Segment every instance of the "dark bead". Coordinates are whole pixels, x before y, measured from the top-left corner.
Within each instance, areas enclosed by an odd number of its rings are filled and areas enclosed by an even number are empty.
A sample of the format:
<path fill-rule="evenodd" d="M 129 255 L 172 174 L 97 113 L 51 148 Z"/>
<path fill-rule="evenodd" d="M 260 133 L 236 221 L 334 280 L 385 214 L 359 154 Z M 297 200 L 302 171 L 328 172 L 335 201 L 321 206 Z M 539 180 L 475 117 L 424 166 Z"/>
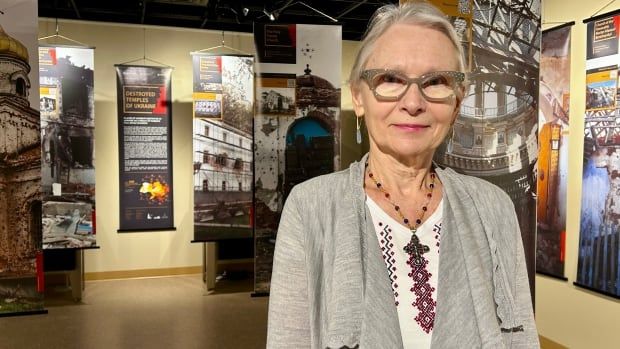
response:
<path fill-rule="evenodd" d="M 381 183 L 376 183 L 376 186 L 379 188 L 382 186 Z"/>
<path fill-rule="evenodd" d="M 432 196 L 431 192 L 430 194 L 429 192 L 427 195 L 428 198 L 431 198 Z"/>
<path fill-rule="evenodd" d="M 373 174 L 371 173 L 369 173 L 369 177 L 372 178 L 373 176 Z"/>
<path fill-rule="evenodd" d="M 404 221 L 405 224 L 408 224 L 409 222 L 409 220 L 405 218 Z"/>
<path fill-rule="evenodd" d="M 388 198 L 390 197 L 390 194 L 389 193 L 385 193 L 385 197 Z"/>
<path fill-rule="evenodd" d="M 398 206 L 396 206 L 394 207 L 396 211 L 399 211 L 400 207 Z"/>
<path fill-rule="evenodd" d="M 423 211 L 427 211 L 427 207 L 425 206 L 423 206 L 422 209 Z"/>
<path fill-rule="evenodd" d="M 421 224 L 421 220 L 419 219 L 417 219 L 416 222 L 417 224 Z"/>
<path fill-rule="evenodd" d="M 434 188 L 434 184 L 432 182 L 429 186 L 431 189 Z"/>

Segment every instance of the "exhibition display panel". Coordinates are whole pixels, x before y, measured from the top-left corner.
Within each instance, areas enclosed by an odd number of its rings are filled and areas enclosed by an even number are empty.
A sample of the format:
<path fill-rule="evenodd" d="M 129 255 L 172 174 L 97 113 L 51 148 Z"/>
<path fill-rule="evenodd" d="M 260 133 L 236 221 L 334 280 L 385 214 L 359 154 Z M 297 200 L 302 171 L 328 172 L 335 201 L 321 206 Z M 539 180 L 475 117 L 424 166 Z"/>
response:
<path fill-rule="evenodd" d="M 37 39 L 37 3 L 33 0 L 25 0 L 5 9 L 0 28 L 0 140 L 0 224 L 0 316 L 43 313 L 43 292 L 42 238 L 41 217 L 41 145 L 39 111 Z"/>
<path fill-rule="evenodd" d="M 254 34 L 258 60 L 257 71 L 258 75 L 256 100 L 257 114 L 254 121 L 255 149 L 255 280 L 254 291 L 258 294 L 268 294 L 277 227 L 284 203 L 293 186 L 315 176 L 332 172 L 340 168 L 340 113 L 342 30 L 341 26 L 288 24 L 261 24 L 255 23 Z"/>
<path fill-rule="evenodd" d="M 536 224 L 536 165 L 538 157 L 538 87 L 540 44 L 540 0 L 527 0 L 523 2 L 524 11 L 511 5 L 510 0 L 501 0 L 494 2 L 473 0 L 469 1 L 450 1 L 441 6 L 449 8 L 449 13 L 467 56 L 469 87 L 462 102 L 460 112 L 453 126 L 453 136 L 449 136 L 445 146 L 437 151 L 435 158 L 437 162 L 464 174 L 476 176 L 497 185 L 507 193 L 515 206 L 521 231 L 531 290 L 534 295 Z M 436 5 L 440 1 L 430 1 Z"/>
<path fill-rule="evenodd" d="M 620 182 L 617 175 L 620 170 L 620 129 L 618 121 L 620 107 L 618 83 L 620 26 L 620 10 L 612 13 L 597 16 L 584 21 L 587 26 L 585 99 L 584 156 L 578 267 L 577 272 L 576 285 L 616 298 L 620 298 L 620 225 L 618 219 L 620 215 L 620 207 L 617 203 L 620 198 Z"/>
<path fill-rule="evenodd" d="M 42 209 L 43 249 L 82 248 L 97 247 L 95 231 L 95 193 L 94 100 L 94 49 L 90 48 L 52 45 L 53 46 L 40 46 L 38 51 L 39 65 L 41 126 L 42 156 L 42 179 L 43 201 Z"/>
<path fill-rule="evenodd" d="M 253 147 L 254 143 L 253 128 L 254 106 L 254 57 L 242 55 L 230 55 L 195 52 L 192 56 L 193 68 L 193 148 L 194 242 L 247 238 L 252 238 L 253 212 Z"/>
<path fill-rule="evenodd" d="M 566 280 L 564 276 L 564 266 L 566 247 L 566 228 L 568 165 L 569 156 L 568 152 L 569 126 L 571 29 L 573 22 L 543 31 L 541 43 L 540 75 L 538 100 L 539 106 L 539 153 L 537 175 L 537 229 L 536 252 L 536 272 L 546 275 Z"/>
<path fill-rule="evenodd" d="M 166 230 L 174 230 L 172 158 L 171 83 L 172 68 L 166 67 L 125 65 L 116 65 L 117 79 L 118 134 L 119 144 L 119 202 L 120 232 Z"/>

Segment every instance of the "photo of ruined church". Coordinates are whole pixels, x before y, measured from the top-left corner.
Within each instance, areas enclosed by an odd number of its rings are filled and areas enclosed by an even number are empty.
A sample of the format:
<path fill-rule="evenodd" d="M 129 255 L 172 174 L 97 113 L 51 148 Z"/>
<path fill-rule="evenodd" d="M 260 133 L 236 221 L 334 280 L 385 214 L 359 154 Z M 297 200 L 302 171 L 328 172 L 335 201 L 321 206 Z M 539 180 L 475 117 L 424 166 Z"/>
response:
<path fill-rule="evenodd" d="M 94 95 L 93 50 L 89 48 L 39 46 L 40 95 L 42 156 L 42 176 L 43 206 L 48 212 L 64 211 L 66 206 L 72 204 L 94 208 L 95 202 L 94 133 Z M 57 219 L 49 216 L 43 232 L 43 249 L 92 247 L 96 245 L 94 231 L 83 232 L 79 235 L 72 234 L 59 234 L 57 229 L 50 229 L 50 220 Z M 90 222 L 92 213 L 85 214 Z"/>
<path fill-rule="evenodd" d="M 308 179 L 337 170 L 339 166 L 340 144 L 340 96 L 341 90 L 326 79 L 314 74 L 311 67 L 308 63 L 302 73 L 295 76 L 295 113 L 291 115 L 258 114 L 255 121 L 256 153 L 256 172 L 255 195 L 256 199 L 255 262 L 255 292 L 268 292 L 275 238 L 282 207 L 293 186 Z M 263 93 L 258 92 L 258 97 L 263 98 L 270 95 L 271 87 L 263 87 Z"/>
<path fill-rule="evenodd" d="M 29 77 L 31 71 L 30 54 L 27 47 L 0 27 L 0 140 L 0 187 L 0 314 L 42 309 L 42 299 L 36 288 L 36 260 L 41 248 L 41 202 L 40 183 L 41 179 L 40 126 L 39 112 L 31 106 L 28 98 L 32 88 L 39 85 L 35 82 L 33 86 Z"/>
<path fill-rule="evenodd" d="M 92 247 L 96 245 L 96 239 L 93 233 L 92 214 L 92 205 L 88 203 L 58 202 L 48 201 L 43 203 L 42 210 L 43 249 L 62 248 L 77 248 Z"/>
<path fill-rule="evenodd" d="M 93 50 L 85 48 L 40 47 L 40 84 L 42 93 L 40 97 L 42 110 L 41 117 L 41 130 L 43 159 L 42 164 L 42 183 L 45 200 L 52 200 L 52 184 L 60 185 L 61 196 L 65 201 L 84 202 L 94 205 L 95 193 L 94 138 L 94 89 Z"/>
<path fill-rule="evenodd" d="M 473 13 L 467 14 L 470 22 L 464 21 L 454 22 L 466 52 L 471 52 L 470 69 L 470 85 L 462 103 L 461 109 L 454 125 L 454 135 L 448 138 L 446 146 L 436 152 L 436 161 L 464 174 L 477 176 L 501 187 L 511 198 L 516 209 L 522 234 L 531 286 L 533 290 L 534 274 L 536 223 L 536 177 L 538 114 L 538 84 L 541 28 L 540 30 L 540 0 L 521 1 L 518 6 L 508 0 L 492 1 L 473 0 Z"/>

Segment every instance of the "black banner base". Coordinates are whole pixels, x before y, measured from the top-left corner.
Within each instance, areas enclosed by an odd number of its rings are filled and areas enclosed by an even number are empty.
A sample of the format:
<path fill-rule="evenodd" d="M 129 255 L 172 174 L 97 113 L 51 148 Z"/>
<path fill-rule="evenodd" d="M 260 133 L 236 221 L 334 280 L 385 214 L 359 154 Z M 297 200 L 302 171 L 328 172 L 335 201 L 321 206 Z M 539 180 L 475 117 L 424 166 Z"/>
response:
<path fill-rule="evenodd" d="M 194 224 L 194 240 L 190 241 L 193 243 L 200 242 L 210 242 L 226 240 L 246 239 L 254 237 L 254 231 L 252 227 L 242 226 L 210 226 L 198 225 Z"/>
<path fill-rule="evenodd" d="M 178 229 L 175 227 L 171 227 L 167 228 L 162 228 L 134 229 L 117 229 L 117 233 L 123 233 L 142 232 L 146 232 L 165 231 L 175 231 Z"/>
<path fill-rule="evenodd" d="M 270 295 L 269 292 L 253 292 L 249 295 L 253 298 L 262 297 L 268 297 Z"/>
<path fill-rule="evenodd" d="M 552 278 L 564 281 L 568 281 L 568 278 L 567 278 L 563 276 L 556 275 L 549 273 L 537 270 L 536 273 L 536 274 Z"/>
<path fill-rule="evenodd" d="M 44 251 L 65 251 L 82 250 L 101 249 L 101 247 L 99 246 L 89 246 L 87 247 L 80 247 L 60 248 L 46 248 L 42 250 Z"/>
<path fill-rule="evenodd" d="M 590 286 L 584 285 L 577 282 L 573 282 L 573 285 L 587 290 L 590 291 L 601 294 L 605 296 L 620 300 L 620 295 L 615 294 L 597 289 Z"/>
<path fill-rule="evenodd" d="M 0 318 L 7 317 L 26 316 L 35 315 L 39 315 L 48 314 L 48 310 L 44 309 L 40 310 L 36 310 L 20 312 L 10 313 L 0 313 Z"/>

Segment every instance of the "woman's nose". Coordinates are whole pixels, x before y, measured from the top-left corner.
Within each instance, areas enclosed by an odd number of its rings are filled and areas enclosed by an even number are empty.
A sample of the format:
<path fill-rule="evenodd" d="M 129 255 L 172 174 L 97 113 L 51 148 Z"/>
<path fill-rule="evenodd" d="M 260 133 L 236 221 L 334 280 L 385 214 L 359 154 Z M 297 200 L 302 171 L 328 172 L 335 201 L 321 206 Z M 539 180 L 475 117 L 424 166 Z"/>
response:
<path fill-rule="evenodd" d="M 407 112 L 411 116 L 416 116 L 425 111 L 427 102 L 422 93 L 418 85 L 414 83 L 412 83 L 407 90 L 403 96 L 400 101 L 401 107 L 402 110 Z"/>

